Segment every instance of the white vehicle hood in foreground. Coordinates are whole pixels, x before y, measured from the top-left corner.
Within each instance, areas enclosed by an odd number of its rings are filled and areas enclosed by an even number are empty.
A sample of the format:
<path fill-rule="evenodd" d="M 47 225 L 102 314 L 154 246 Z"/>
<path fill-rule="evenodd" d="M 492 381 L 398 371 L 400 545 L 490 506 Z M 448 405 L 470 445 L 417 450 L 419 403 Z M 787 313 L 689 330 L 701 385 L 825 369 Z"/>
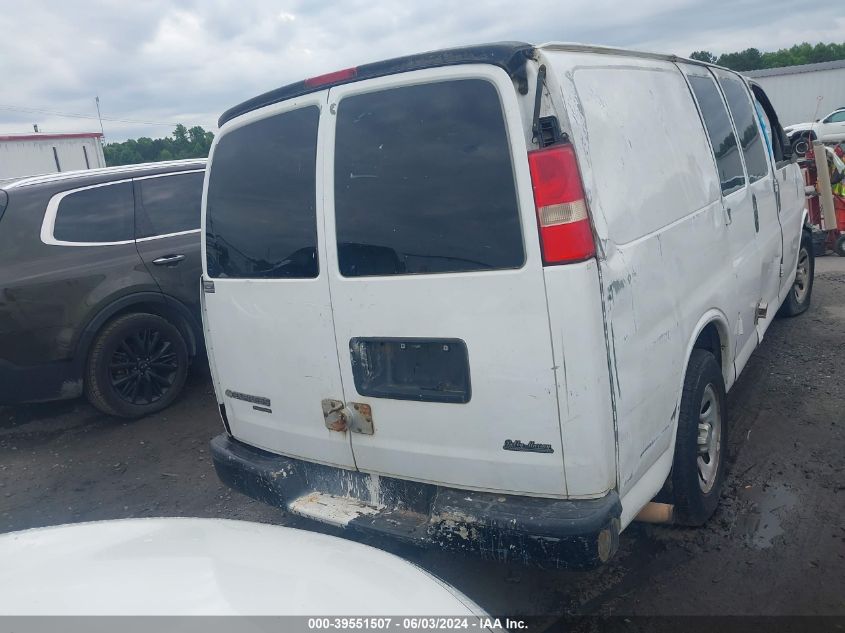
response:
<path fill-rule="evenodd" d="M 482 610 L 465 596 L 418 567 L 384 551 L 336 537 L 284 527 L 229 520 L 156 518 L 107 521 L 27 530 L 0 536 L 0 615 L 327 615 L 396 616 L 403 615 L 486 616 Z"/>

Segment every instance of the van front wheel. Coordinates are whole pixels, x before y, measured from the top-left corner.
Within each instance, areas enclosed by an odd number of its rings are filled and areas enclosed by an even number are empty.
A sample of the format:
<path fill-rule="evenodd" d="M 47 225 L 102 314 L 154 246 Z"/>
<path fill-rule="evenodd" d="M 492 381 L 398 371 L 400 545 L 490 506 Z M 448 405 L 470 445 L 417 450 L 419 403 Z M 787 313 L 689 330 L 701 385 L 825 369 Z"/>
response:
<path fill-rule="evenodd" d="M 709 351 L 694 349 L 690 359 L 685 378 L 679 413 L 672 477 L 675 522 L 684 525 L 698 526 L 706 522 L 717 506 L 725 476 L 725 461 L 727 446 L 726 392 L 720 368 L 714 356 Z"/>

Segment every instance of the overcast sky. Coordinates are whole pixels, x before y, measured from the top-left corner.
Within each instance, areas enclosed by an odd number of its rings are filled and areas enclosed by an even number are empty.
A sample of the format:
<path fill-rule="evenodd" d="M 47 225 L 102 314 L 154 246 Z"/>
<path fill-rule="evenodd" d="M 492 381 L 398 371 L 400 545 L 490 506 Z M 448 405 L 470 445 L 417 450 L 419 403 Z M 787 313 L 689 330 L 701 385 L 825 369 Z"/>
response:
<path fill-rule="evenodd" d="M 811 3 L 804 0 L 624 0 L 491 1 L 487 2 L 352 0 L 342 2 L 238 0 L 37 1 L 0 0 L 0 133 L 31 132 L 33 123 L 48 132 L 98 131 L 97 119 L 71 118 L 9 107 L 96 116 L 94 97 L 99 94 L 103 117 L 141 121 L 156 124 L 103 121 L 107 140 L 168 135 L 176 122 L 216 130 L 216 119 L 223 110 L 256 94 L 309 76 L 385 58 L 444 47 L 511 39 L 537 43 L 554 40 L 613 45 L 687 55 L 694 50 L 706 49 L 716 54 L 752 47 L 770 51 L 804 41 L 845 41 L 845 17 L 841 0 Z"/>

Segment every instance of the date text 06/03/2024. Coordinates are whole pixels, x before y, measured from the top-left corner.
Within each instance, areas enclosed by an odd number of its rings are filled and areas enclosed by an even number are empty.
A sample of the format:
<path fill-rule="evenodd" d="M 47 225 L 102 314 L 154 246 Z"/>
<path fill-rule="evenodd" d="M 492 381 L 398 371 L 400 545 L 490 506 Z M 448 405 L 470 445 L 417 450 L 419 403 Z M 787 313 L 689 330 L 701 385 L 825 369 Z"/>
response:
<path fill-rule="evenodd" d="M 465 617 L 405 617 L 401 618 L 383 617 L 317 617 L 308 619 L 308 630 L 387 630 L 391 629 L 410 630 L 456 630 L 465 629 L 520 630 L 527 629 L 527 623 L 522 620 L 517 620 L 486 617 L 469 618 Z"/>

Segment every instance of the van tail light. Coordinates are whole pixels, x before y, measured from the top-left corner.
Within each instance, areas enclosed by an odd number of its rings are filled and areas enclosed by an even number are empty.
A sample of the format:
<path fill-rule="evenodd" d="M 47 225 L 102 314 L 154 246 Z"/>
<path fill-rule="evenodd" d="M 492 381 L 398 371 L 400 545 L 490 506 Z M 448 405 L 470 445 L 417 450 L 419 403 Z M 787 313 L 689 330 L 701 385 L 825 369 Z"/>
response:
<path fill-rule="evenodd" d="M 559 264 L 583 261 L 595 256 L 595 246 L 583 188 L 574 151 L 572 145 L 556 145 L 548 148 L 530 151 L 528 157 L 538 221 L 544 264 Z"/>

